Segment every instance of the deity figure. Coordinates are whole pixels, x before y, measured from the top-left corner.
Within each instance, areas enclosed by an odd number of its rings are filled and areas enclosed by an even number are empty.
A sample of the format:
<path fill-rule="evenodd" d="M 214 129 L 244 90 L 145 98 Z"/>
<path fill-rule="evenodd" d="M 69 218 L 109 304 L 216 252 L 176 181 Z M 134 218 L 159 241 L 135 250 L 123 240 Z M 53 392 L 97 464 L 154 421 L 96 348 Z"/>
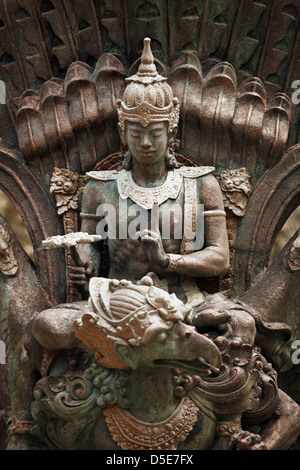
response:
<path fill-rule="evenodd" d="M 44 348 L 51 351 L 71 350 L 82 346 L 82 342 L 96 353 L 96 360 L 109 369 L 129 369 L 131 379 L 137 388 L 130 385 L 131 399 L 140 403 L 138 396 L 142 386 L 133 371 L 138 367 L 141 374 L 164 365 L 182 367 L 177 373 L 177 380 L 185 384 L 181 389 L 186 393 L 187 383 L 192 383 L 188 396 L 199 408 L 195 411 L 194 424 L 201 414 L 203 422 L 209 414 L 209 439 L 199 438 L 193 441 L 195 448 L 212 448 L 215 434 L 226 436 L 220 448 L 238 447 L 245 441 L 245 448 L 280 448 L 281 444 L 290 445 L 300 431 L 293 420 L 294 431 L 290 435 L 291 442 L 285 441 L 285 416 L 299 416 L 299 407 L 285 395 L 277 394 L 275 372 L 258 348 L 262 344 L 264 354 L 279 368 L 285 368 L 289 358 L 285 325 L 265 324 L 247 305 L 227 299 L 220 293 L 209 295 L 198 288 L 197 279 L 222 276 L 228 271 L 229 253 L 223 197 L 212 167 L 190 167 L 179 164 L 174 147 L 179 117 L 179 104 L 165 78 L 158 74 L 150 46 L 150 39 L 146 38 L 140 64 L 137 73 L 127 79 L 128 84 L 122 100 L 117 101 L 120 137 L 123 151 L 119 169 L 87 172 L 89 180 L 84 188 L 81 209 L 81 232 L 107 238 L 110 268 L 106 284 L 101 277 L 99 244 L 80 244 L 72 252 L 78 266 L 71 268 L 72 283 L 89 296 L 89 303 L 79 302 L 44 311 L 35 316 L 32 327 L 33 335 Z M 197 366 L 191 380 L 182 378 L 184 374 L 184 350 L 175 339 L 166 341 L 166 331 L 173 331 L 175 322 L 183 322 L 187 329 L 185 339 L 193 337 L 200 346 L 186 358 L 193 362 L 207 348 L 208 362 L 205 371 Z M 279 439 L 272 422 L 261 437 L 242 430 L 241 425 L 242 416 L 246 416 L 251 424 L 261 424 L 276 412 L 280 402 L 282 418 L 278 425 L 281 435 Z M 164 412 L 149 416 L 133 405 L 135 420 L 142 419 L 152 424 L 167 420 L 179 403 L 170 398 L 171 391 Z M 113 437 L 118 413 L 121 421 L 125 419 L 120 410 L 104 409 L 103 413 L 108 417 L 106 421 Z M 145 283 L 159 299 L 166 297 L 164 307 L 152 303 L 148 291 L 141 294 L 141 284 Z M 102 444 L 98 448 L 114 448 L 113 439 L 106 441 L 103 421 L 95 427 L 102 436 Z M 43 397 L 49 393 L 49 385 L 44 382 L 37 387 L 36 399 L 41 405 Z M 238 398 L 231 403 L 230 392 L 225 386 L 232 379 Z M 175 300 L 174 318 L 166 316 L 165 305 L 172 305 L 171 299 Z M 148 321 L 148 304 L 154 306 L 156 321 Z M 117 290 L 123 287 L 124 293 L 113 300 L 113 285 Z M 269 401 L 262 403 L 269 385 L 273 386 Z M 200 379 L 209 369 L 211 376 L 206 383 Z M 154 391 L 149 388 L 149 400 L 153 404 Z M 223 424 L 216 425 L 219 415 Z M 171 386 L 165 379 L 166 391 Z M 162 380 L 161 372 L 157 373 L 158 380 Z M 145 328 L 150 336 L 145 340 Z M 202 427 L 198 425 L 200 437 Z"/>
<path fill-rule="evenodd" d="M 221 294 L 209 296 L 198 288 L 197 279 L 218 277 L 226 274 L 229 266 L 229 249 L 223 198 L 219 184 L 213 173 L 215 168 L 205 166 L 191 167 L 181 165 L 176 159 L 176 153 L 173 149 L 179 120 L 179 104 L 165 78 L 158 74 L 150 45 L 150 38 L 145 38 L 141 62 L 136 74 L 128 78 L 123 100 L 117 102 L 119 122 L 118 126 L 123 151 L 119 170 L 91 171 L 86 174 L 89 180 L 84 189 L 81 210 L 81 231 L 92 235 L 101 232 L 107 239 L 109 254 L 109 278 L 130 280 L 135 282 L 150 273 L 160 287 L 164 285 L 169 293 L 175 293 L 178 298 L 194 306 L 194 322 L 199 328 L 197 308 L 201 308 L 201 317 L 203 322 L 205 302 L 219 305 L 212 321 L 222 323 L 226 315 L 219 313 L 221 303 L 227 299 Z M 99 275 L 101 263 L 99 245 L 81 244 L 76 247 L 77 267 L 71 269 L 72 282 L 76 287 L 88 293 L 88 282 L 91 277 Z M 268 353 L 272 354 L 271 359 L 282 368 L 285 361 L 289 361 L 289 352 L 284 341 L 280 326 L 271 325 L 272 336 L 280 341 L 274 356 L 274 343 L 269 346 Z M 246 309 L 245 317 L 249 322 L 249 314 L 256 317 L 256 325 L 263 337 L 269 326 L 259 321 L 256 312 Z M 139 210 L 144 217 L 136 217 Z"/>
<path fill-rule="evenodd" d="M 196 302 L 200 305 L 202 297 L 194 279 L 203 277 L 222 276 L 228 271 L 229 255 L 225 216 L 221 191 L 218 183 L 213 174 L 214 167 L 186 167 L 179 165 L 172 150 L 172 145 L 175 140 L 179 118 L 179 104 L 165 78 L 158 74 L 150 47 L 150 40 L 145 38 L 145 46 L 137 74 L 127 79 L 128 83 L 123 99 L 118 102 L 119 129 L 124 155 L 120 171 L 92 171 L 87 174 L 90 179 L 85 188 L 83 195 L 81 216 L 83 220 L 81 230 L 90 234 L 96 233 L 101 215 L 101 208 L 108 203 L 112 206 L 112 215 L 108 209 L 108 240 L 110 267 L 109 277 L 136 281 L 151 271 L 167 283 L 169 293 L 173 292 L 184 301 L 191 300 L 191 296 L 196 296 Z M 78 246 L 79 264 L 87 268 L 87 274 L 99 273 L 99 251 L 91 246 Z M 137 209 L 143 210 L 144 218 L 138 230 L 134 231 L 134 218 Z M 73 275 L 74 283 L 87 285 L 84 270 L 77 270 L 78 279 L 75 271 Z M 205 236 L 199 220 L 200 216 L 205 218 Z M 201 204 L 206 209 L 200 213 Z"/>

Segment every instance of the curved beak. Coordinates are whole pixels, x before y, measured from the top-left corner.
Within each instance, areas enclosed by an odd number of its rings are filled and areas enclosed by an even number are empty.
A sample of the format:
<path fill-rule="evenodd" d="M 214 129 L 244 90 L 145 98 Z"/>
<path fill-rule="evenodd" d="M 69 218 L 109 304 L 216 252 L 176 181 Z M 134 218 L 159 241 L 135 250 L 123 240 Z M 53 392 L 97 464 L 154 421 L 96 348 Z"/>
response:
<path fill-rule="evenodd" d="M 173 353 L 173 357 L 158 360 L 154 362 L 159 366 L 172 367 L 177 367 L 184 370 L 189 371 L 202 376 L 206 376 L 210 374 L 212 370 L 216 371 L 221 367 L 222 361 L 221 354 L 217 346 L 208 338 L 197 332 L 196 328 L 192 326 L 179 322 L 176 328 L 176 335 L 179 339 L 180 349 L 177 354 Z"/>

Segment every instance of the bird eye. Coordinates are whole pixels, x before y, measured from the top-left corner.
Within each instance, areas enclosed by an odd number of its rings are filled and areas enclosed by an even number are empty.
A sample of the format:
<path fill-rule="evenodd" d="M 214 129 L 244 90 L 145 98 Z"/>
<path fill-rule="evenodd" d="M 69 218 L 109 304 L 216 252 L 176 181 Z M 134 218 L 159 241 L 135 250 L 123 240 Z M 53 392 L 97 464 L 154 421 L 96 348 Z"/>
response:
<path fill-rule="evenodd" d="M 162 332 L 158 334 L 156 340 L 157 338 L 157 342 L 162 343 L 167 339 L 167 334 L 166 332 Z"/>

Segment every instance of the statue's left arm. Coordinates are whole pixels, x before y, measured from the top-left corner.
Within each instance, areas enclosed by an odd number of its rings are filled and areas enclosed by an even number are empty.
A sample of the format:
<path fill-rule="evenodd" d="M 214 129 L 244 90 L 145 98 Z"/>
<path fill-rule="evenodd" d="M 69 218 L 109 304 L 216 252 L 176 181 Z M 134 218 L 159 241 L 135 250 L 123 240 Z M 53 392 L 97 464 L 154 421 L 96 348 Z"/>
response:
<path fill-rule="evenodd" d="M 195 277 L 206 277 L 221 276 L 227 273 L 229 265 L 229 249 L 225 215 L 222 194 L 218 183 L 215 177 L 211 175 L 208 175 L 198 179 L 198 203 L 204 205 L 204 245 L 202 249 L 182 256 L 177 262 L 177 267 L 176 272 L 180 274 L 188 274 Z"/>
<path fill-rule="evenodd" d="M 204 245 L 202 249 L 187 254 L 171 253 L 165 252 L 160 234 L 158 228 L 152 232 L 146 230 L 142 235 L 141 240 L 148 245 L 150 257 L 154 269 L 159 267 L 159 270 L 172 271 L 181 274 L 197 277 L 208 277 L 221 276 L 227 273 L 229 265 L 229 251 L 226 225 L 226 221 L 221 190 L 217 181 L 211 174 L 198 179 L 198 204 L 203 204 L 205 216 L 204 223 Z"/>

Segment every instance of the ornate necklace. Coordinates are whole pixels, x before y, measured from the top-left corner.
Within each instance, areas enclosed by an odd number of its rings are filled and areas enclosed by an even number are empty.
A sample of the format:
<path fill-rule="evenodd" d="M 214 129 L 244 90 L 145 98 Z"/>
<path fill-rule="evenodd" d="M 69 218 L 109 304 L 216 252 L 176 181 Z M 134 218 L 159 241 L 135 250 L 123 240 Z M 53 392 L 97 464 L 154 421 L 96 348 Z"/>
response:
<path fill-rule="evenodd" d="M 159 423 L 148 423 L 140 420 L 134 417 L 127 411 L 116 405 L 109 406 L 102 412 L 106 417 L 106 422 L 113 440 L 124 450 L 176 450 L 178 444 L 184 441 L 193 428 L 198 419 L 197 415 L 199 408 L 188 396 L 183 398 L 173 414 L 167 419 Z"/>
<path fill-rule="evenodd" d="M 130 198 L 133 202 L 146 209 L 151 209 L 154 203 L 162 204 L 164 202 L 169 199 L 176 199 L 182 186 L 182 175 L 180 170 L 175 170 L 169 171 L 165 180 L 161 186 L 153 187 L 142 187 L 137 185 L 134 181 L 132 177 L 131 171 L 121 170 L 117 176 L 117 181 L 119 194 L 122 199 Z"/>

